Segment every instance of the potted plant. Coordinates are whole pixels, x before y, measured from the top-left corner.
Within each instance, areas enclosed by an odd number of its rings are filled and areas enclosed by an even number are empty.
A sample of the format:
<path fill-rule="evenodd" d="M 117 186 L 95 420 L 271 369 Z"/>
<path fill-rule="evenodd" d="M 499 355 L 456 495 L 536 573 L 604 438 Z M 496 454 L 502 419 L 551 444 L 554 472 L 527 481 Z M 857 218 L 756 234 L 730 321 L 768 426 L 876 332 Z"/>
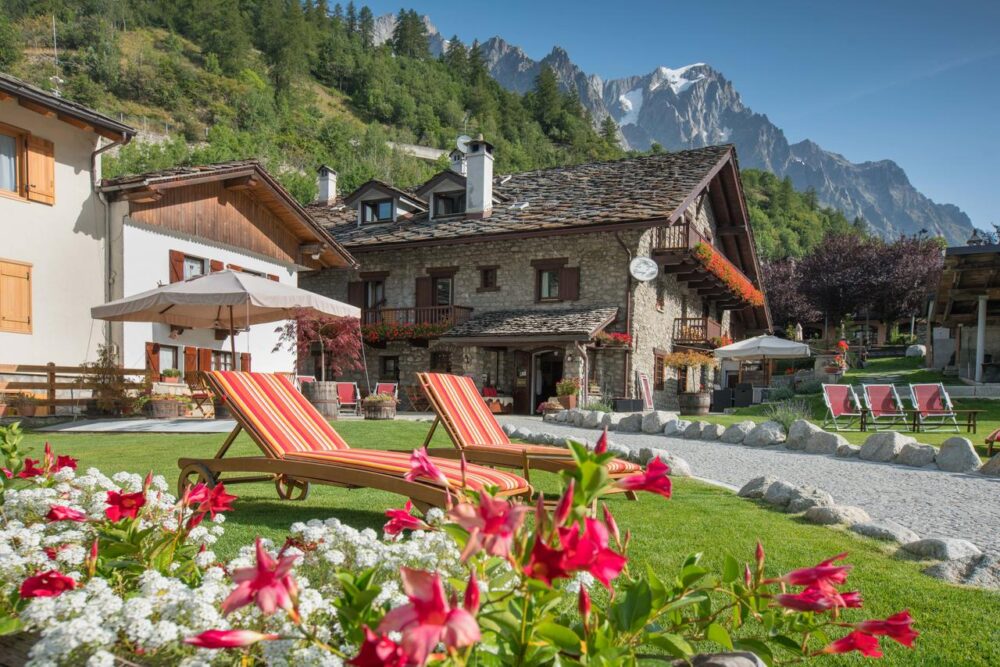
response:
<path fill-rule="evenodd" d="M 151 394 L 148 401 L 145 404 L 145 408 L 149 416 L 155 419 L 170 419 L 180 417 L 180 402 L 177 397 L 166 394 Z"/>
<path fill-rule="evenodd" d="M 573 378 L 565 378 L 556 383 L 557 401 L 566 409 L 574 409 L 577 405 L 577 400 L 580 387 L 580 383 L 579 379 Z"/>
<path fill-rule="evenodd" d="M 564 409 L 562 404 L 557 401 L 553 401 L 550 399 L 541 403 L 540 403 L 536 410 L 537 413 L 545 415 L 561 411 Z"/>
<path fill-rule="evenodd" d="M 22 417 L 31 417 L 35 416 L 38 401 L 33 395 L 25 393 L 17 395 L 12 402 L 12 407 L 16 408 L 18 415 Z"/>
<path fill-rule="evenodd" d="M 366 397 L 362 401 L 362 409 L 365 420 L 391 420 L 395 418 L 398 400 L 389 393 L 381 393 L 379 394 L 372 394 Z"/>
<path fill-rule="evenodd" d="M 703 353 L 692 351 L 668 353 L 663 359 L 664 365 L 669 368 L 679 369 L 697 369 L 700 373 L 703 369 L 714 368 L 717 364 L 715 357 Z M 679 411 L 681 415 L 703 415 L 708 414 L 711 402 L 711 396 L 704 384 L 700 382 L 698 392 L 678 392 Z"/>
<path fill-rule="evenodd" d="M 180 370 L 173 368 L 163 369 L 161 376 L 161 381 L 168 383 L 175 384 L 179 383 L 182 375 Z"/>
<path fill-rule="evenodd" d="M 631 346 L 632 338 L 628 333 L 616 332 L 608 332 L 602 331 L 597 333 L 594 337 L 595 342 L 598 347 L 619 347 L 626 348 Z"/>

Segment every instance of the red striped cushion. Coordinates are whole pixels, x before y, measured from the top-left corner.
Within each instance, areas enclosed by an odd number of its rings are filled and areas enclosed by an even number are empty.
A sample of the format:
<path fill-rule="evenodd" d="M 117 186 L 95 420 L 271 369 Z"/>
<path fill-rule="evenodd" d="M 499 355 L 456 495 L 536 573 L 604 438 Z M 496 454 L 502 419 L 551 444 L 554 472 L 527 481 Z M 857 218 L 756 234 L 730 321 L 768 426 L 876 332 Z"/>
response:
<path fill-rule="evenodd" d="M 350 467 L 387 473 L 401 477 L 410 470 L 410 454 L 405 452 L 354 449 L 310 452 L 297 452 L 287 455 L 291 459 L 304 459 L 316 461 L 331 462 Z M 516 493 L 530 489 L 527 482 L 517 475 L 469 463 L 466 467 L 466 484 L 470 489 L 479 490 L 486 486 L 497 486 L 501 491 Z M 435 458 L 430 459 L 444 473 L 453 487 L 460 488 L 462 484 L 461 464 L 459 460 Z M 436 483 L 421 476 L 418 481 L 430 483 Z"/>
<path fill-rule="evenodd" d="M 491 447 L 517 452 L 524 451 L 531 455 L 542 456 L 548 455 L 554 458 L 567 459 L 567 465 L 576 465 L 569 457 L 569 450 L 563 447 L 540 445 L 530 445 L 510 443 L 506 445 L 491 445 Z M 641 471 L 642 467 L 637 464 L 616 458 L 606 464 L 610 474 L 615 475 L 632 473 Z"/>
<path fill-rule="evenodd" d="M 477 390 L 472 378 L 438 373 L 420 373 L 422 383 L 436 409 L 440 411 L 442 420 L 458 447 L 497 445 L 510 445 L 510 440 L 503 431 Z"/>
<path fill-rule="evenodd" d="M 231 409 L 236 412 L 260 434 L 267 445 L 272 449 L 271 453 L 279 458 L 291 452 L 321 451 L 348 449 L 348 445 L 329 423 L 301 393 L 297 391 L 285 376 L 272 374 L 229 371 L 212 371 L 208 374 L 223 393 Z"/>

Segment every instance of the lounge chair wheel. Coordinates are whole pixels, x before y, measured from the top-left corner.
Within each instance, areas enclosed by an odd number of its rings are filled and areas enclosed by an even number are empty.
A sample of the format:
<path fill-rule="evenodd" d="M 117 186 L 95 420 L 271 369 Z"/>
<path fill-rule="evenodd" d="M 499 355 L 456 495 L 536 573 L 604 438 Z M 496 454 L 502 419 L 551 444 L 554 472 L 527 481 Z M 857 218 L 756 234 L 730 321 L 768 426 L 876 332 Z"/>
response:
<path fill-rule="evenodd" d="M 309 483 L 289 477 L 283 474 L 275 475 L 275 486 L 278 494 L 281 499 L 295 501 L 305 500 L 308 495 L 309 489 Z"/>
<path fill-rule="evenodd" d="M 217 483 L 217 478 L 206 465 L 199 463 L 192 463 L 181 470 L 178 482 L 178 495 L 181 496 L 188 487 L 193 486 L 199 483 L 203 483 L 209 488 L 213 488 Z"/>

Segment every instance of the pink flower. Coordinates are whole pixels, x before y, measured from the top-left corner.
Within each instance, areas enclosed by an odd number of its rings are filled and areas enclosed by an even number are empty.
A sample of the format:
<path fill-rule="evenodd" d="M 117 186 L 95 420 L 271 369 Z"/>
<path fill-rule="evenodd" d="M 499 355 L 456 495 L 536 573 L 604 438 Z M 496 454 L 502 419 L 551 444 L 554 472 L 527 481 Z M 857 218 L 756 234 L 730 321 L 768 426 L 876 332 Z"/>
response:
<path fill-rule="evenodd" d="M 841 593 L 840 596 L 844 603 L 844 606 L 850 608 L 861 608 L 863 605 L 863 601 L 860 592 L 856 591 Z"/>
<path fill-rule="evenodd" d="M 145 495 L 141 492 L 126 494 L 114 491 L 107 491 L 107 501 L 108 506 L 105 510 L 106 517 L 113 522 L 119 521 L 123 518 L 136 518 L 140 509 L 145 505 Z"/>
<path fill-rule="evenodd" d="M 199 483 L 186 492 L 184 499 L 187 505 L 193 507 L 195 511 L 203 515 L 208 513 L 213 520 L 218 513 L 232 510 L 232 502 L 238 498 L 226 492 L 224 484 L 220 483 L 210 489 L 203 483 Z"/>
<path fill-rule="evenodd" d="M 824 561 L 814 567 L 795 570 L 785 575 L 782 580 L 792 585 L 818 589 L 827 596 L 837 594 L 836 586 L 845 582 L 851 566 L 833 566 L 832 562 L 843 560 L 848 554 L 844 552 Z"/>
<path fill-rule="evenodd" d="M 376 635 L 368 626 L 364 626 L 365 639 L 360 648 L 358 655 L 345 663 L 357 667 L 405 667 L 413 664 L 400 646 L 384 634 Z"/>
<path fill-rule="evenodd" d="M 621 536 L 616 522 L 606 504 L 602 503 L 602 509 L 604 522 L 608 529 L 611 535 L 615 540 L 616 544 L 621 548 Z"/>
<path fill-rule="evenodd" d="M 912 629 L 913 618 L 907 609 L 884 620 L 869 620 L 855 625 L 861 632 L 870 634 L 887 636 L 905 646 L 912 648 L 913 642 L 920 634 Z"/>
<path fill-rule="evenodd" d="M 591 600 L 585 586 L 581 585 L 580 587 L 578 599 L 578 608 L 585 626 L 588 624 L 592 608 Z"/>
<path fill-rule="evenodd" d="M 470 534 L 462 556 L 463 562 L 481 549 L 493 556 L 508 558 L 514 535 L 523 522 L 529 507 L 518 504 L 512 504 L 506 500 L 494 498 L 485 493 L 480 493 L 478 506 L 465 502 L 458 504 L 448 512 L 448 517 Z"/>
<path fill-rule="evenodd" d="M 575 489 L 575 480 L 571 479 L 562 497 L 556 507 L 553 514 L 553 522 L 555 526 L 562 526 L 568 519 L 572 509 Z"/>
<path fill-rule="evenodd" d="M 445 487 L 449 487 L 449 481 L 442 471 L 429 458 L 425 449 L 414 449 L 410 458 L 410 471 L 406 473 L 405 478 L 408 481 L 412 481 L 420 477 L 424 477 L 438 482 Z"/>
<path fill-rule="evenodd" d="M 618 576 L 627 561 L 625 557 L 609 548 L 609 532 L 603 523 L 588 517 L 585 521 L 585 531 L 581 531 L 578 524 L 569 529 L 563 529 L 559 531 L 561 543 L 566 554 L 565 567 L 572 571 L 587 571 L 610 590 L 610 581 Z"/>
<path fill-rule="evenodd" d="M 474 570 L 470 572 L 470 577 L 465 590 L 463 602 L 463 607 L 470 613 L 474 615 L 478 612 L 480 605 L 480 591 L 478 581 Z"/>
<path fill-rule="evenodd" d="M 412 502 L 408 500 L 402 509 L 391 509 L 386 511 L 385 514 L 390 519 L 384 526 L 384 532 L 390 535 L 396 535 L 400 533 L 404 530 L 431 530 L 431 526 L 419 518 L 411 514 L 412 508 Z"/>
<path fill-rule="evenodd" d="M 45 518 L 52 522 L 67 521 L 84 522 L 88 519 L 84 512 L 66 506 L 58 505 L 53 505 L 50 509 Z"/>
<path fill-rule="evenodd" d="M 378 632 L 383 633 L 398 631 L 402 633 L 402 646 L 405 653 L 418 664 L 423 664 L 430 653 L 439 642 L 443 642 L 447 648 L 459 648 L 471 645 L 480 639 L 480 631 L 474 616 L 467 610 L 461 607 L 452 607 L 447 600 L 441 579 L 438 574 L 402 567 L 401 572 L 405 594 L 409 597 L 410 603 L 392 609 L 386 614 L 379 625 Z"/>
<path fill-rule="evenodd" d="M 818 589 L 814 588 L 809 588 L 797 594 L 781 594 L 776 597 L 777 602 L 783 607 L 799 611 L 804 611 L 821 612 L 837 606 L 847 606 L 836 604 L 835 600 Z"/>
<path fill-rule="evenodd" d="M 238 584 L 222 604 L 222 611 L 224 615 L 254 602 L 265 615 L 271 615 L 279 608 L 284 609 L 296 619 L 295 600 L 297 593 L 297 586 L 290 572 L 296 559 L 292 556 L 283 556 L 275 560 L 268 554 L 259 536 L 256 541 L 256 566 L 238 569 L 233 572 L 232 579 Z"/>
<path fill-rule="evenodd" d="M 671 482 L 667 475 L 670 471 L 668 466 L 656 456 L 648 465 L 644 472 L 630 475 L 617 481 L 617 487 L 630 491 L 647 491 L 661 495 L 667 498 L 671 498 Z"/>
<path fill-rule="evenodd" d="M 524 573 L 530 577 L 551 586 L 553 581 L 560 578 L 567 578 L 570 573 L 566 566 L 566 556 L 562 550 L 553 548 L 543 542 L 540 538 L 536 537 L 528 562 L 524 568 Z"/>
<path fill-rule="evenodd" d="M 68 590 L 74 589 L 77 584 L 75 580 L 55 570 L 50 570 L 25 579 L 22 583 L 19 591 L 22 598 L 46 597 L 56 597 Z"/>
<path fill-rule="evenodd" d="M 882 656 L 877 638 L 873 636 L 855 631 L 831 643 L 822 649 L 821 653 L 826 654 L 839 654 L 854 651 L 859 651 L 864 656 L 877 658 Z"/>
<path fill-rule="evenodd" d="M 55 466 L 55 470 L 57 470 L 68 467 L 74 470 L 77 470 L 78 459 L 68 455 L 59 455 L 56 460 Z"/>
<path fill-rule="evenodd" d="M 45 470 L 36 466 L 39 462 L 39 461 L 26 457 L 24 461 L 24 466 L 17 476 L 25 479 L 45 474 Z"/>
<path fill-rule="evenodd" d="M 606 453 L 608 446 L 608 430 L 606 426 L 601 435 L 596 442 L 594 450 L 595 454 L 602 454 Z"/>
<path fill-rule="evenodd" d="M 263 640 L 274 640 L 280 638 L 279 634 L 264 634 L 248 630 L 209 630 L 192 637 L 185 638 L 184 643 L 196 646 L 201 648 L 216 649 L 246 647 Z"/>

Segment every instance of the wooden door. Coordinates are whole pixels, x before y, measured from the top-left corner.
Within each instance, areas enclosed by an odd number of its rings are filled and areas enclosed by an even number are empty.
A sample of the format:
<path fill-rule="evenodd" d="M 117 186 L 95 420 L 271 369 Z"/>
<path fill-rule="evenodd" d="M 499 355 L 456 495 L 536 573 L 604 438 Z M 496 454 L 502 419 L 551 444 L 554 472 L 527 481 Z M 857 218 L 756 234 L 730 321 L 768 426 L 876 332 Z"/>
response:
<path fill-rule="evenodd" d="M 532 398 L 531 377 L 531 354 L 525 351 L 515 350 L 513 354 L 513 368 L 514 372 L 513 391 L 513 413 L 518 414 L 532 414 L 533 410 L 531 403 Z"/>

